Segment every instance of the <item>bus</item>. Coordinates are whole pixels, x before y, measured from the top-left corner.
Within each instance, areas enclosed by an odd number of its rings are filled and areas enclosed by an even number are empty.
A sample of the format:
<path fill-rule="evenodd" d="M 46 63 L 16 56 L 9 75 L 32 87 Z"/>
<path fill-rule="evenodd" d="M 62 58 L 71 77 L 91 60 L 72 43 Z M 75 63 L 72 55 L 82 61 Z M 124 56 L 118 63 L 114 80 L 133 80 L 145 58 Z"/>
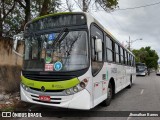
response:
<path fill-rule="evenodd" d="M 145 64 L 146 63 L 136 63 L 136 75 L 145 76 L 147 75 L 148 71 L 147 72 L 147 68 Z"/>
<path fill-rule="evenodd" d="M 160 75 L 160 63 L 158 63 L 158 67 L 156 71 L 156 75 Z"/>
<path fill-rule="evenodd" d="M 133 82 L 136 78 L 135 57 L 131 52 L 118 42 L 104 27 L 92 16 L 88 13 L 78 12 L 74 12 L 72 13 L 69 12 L 65 13 L 61 13 L 51 14 L 39 17 L 32 20 L 25 25 L 24 34 L 24 48 L 23 65 L 21 74 L 20 95 L 22 101 L 38 104 L 50 106 L 54 106 L 58 107 L 76 109 L 90 109 L 101 103 L 105 106 L 108 106 L 116 93 L 123 89 L 127 87 L 131 87 Z"/>

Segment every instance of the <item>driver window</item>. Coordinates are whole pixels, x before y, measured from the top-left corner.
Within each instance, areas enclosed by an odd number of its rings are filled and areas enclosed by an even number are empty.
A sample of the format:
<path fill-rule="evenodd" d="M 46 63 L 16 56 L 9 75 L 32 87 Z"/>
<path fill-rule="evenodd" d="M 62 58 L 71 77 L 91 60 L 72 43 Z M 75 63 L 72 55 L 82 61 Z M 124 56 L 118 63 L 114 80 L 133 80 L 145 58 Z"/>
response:
<path fill-rule="evenodd" d="M 101 69 L 103 64 L 102 60 L 103 62 L 103 49 L 102 52 L 96 52 L 95 47 L 95 40 L 97 39 L 101 39 L 102 41 L 102 47 L 104 47 L 103 37 L 103 33 L 102 30 L 99 29 L 96 25 L 92 24 L 91 27 L 91 42 L 92 56 L 91 55 L 92 63 L 92 73 L 94 77 Z"/>

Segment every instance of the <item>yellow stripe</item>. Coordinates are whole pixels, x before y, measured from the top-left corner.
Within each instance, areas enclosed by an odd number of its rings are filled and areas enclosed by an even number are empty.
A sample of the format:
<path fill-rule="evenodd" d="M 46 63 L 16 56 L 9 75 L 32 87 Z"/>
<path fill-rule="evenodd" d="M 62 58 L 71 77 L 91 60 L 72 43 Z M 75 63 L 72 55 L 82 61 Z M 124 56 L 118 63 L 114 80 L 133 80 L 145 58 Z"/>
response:
<path fill-rule="evenodd" d="M 29 87 L 40 89 L 41 89 L 42 86 L 44 86 L 46 90 L 58 90 L 67 89 L 77 85 L 78 83 L 79 85 L 80 80 L 79 82 L 78 78 L 75 78 L 68 80 L 54 82 L 50 82 L 38 81 L 28 79 L 23 76 L 21 76 L 22 82 L 23 84 Z"/>

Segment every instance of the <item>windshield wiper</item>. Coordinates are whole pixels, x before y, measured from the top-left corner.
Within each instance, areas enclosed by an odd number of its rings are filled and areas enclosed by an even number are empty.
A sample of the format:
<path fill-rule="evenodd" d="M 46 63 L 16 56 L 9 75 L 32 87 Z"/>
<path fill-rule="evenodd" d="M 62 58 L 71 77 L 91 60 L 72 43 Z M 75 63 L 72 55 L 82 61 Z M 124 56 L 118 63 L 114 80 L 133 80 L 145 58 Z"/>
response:
<path fill-rule="evenodd" d="M 57 38 L 54 40 L 53 45 L 55 45 L 63 40 L 69 32 L 68 28 L 65 28 L 60 31 L 59 35 L 57 36 Z M 64 32 L 65 32 L 65 33 Z M 64 34 L 63 33 L 64 33 Z"/>

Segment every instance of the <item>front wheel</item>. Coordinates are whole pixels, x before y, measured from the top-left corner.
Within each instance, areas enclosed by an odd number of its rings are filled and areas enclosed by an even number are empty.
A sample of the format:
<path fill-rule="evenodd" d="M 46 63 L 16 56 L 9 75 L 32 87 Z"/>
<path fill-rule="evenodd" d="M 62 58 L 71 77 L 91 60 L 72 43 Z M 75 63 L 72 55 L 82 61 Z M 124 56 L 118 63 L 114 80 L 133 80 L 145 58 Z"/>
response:
<path fill-rule="evenodd" d="M 108 87 L 107 94 L 107 99 L 103 101 L 103 105 L 105 106 L 109 106 L 111 102 L 113 96 L 113 92 L 112 85 L 110 82 Z"/>

